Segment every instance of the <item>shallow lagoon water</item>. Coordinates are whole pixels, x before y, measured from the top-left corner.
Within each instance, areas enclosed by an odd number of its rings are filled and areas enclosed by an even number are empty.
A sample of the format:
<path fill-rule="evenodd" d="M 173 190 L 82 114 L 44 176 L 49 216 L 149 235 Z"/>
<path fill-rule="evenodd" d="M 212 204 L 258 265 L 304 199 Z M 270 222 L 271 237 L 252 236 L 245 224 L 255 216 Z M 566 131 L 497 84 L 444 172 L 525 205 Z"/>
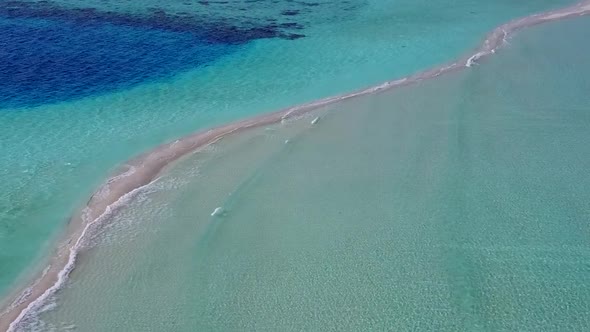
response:
<path fill-rule="evenodd" d="M 584 39 L 590 20 L 582 18 L 529 28 L 510 40 L 510 45 L 473 68 L 381 94 L 334 105 L 302 119 L 232 137 L 184 159 L 116 216 L 93 240 L 93 246 L 86 251 L 67 288 L 58 295 L 57 309 L 43 314 L 41 327 L 76 327 L 81 330 L 321 330 L 360 330 L 578 331 L 589 329 L 590 230 L 586 222 L 590 214 L 587 142 L 590 123 L 588 94 L 590 64 Z M 216 218 L 209 215 L 217 207 L 223 207 L 225 215 Z"/>
<path fill-rule="evenodd" d="M 3 86 L 2 105 L 8 106 L 0 110 L 0 179 L 3 189 L 0 195 L 0 293 L 4 295 L 20 276 L 29 275 L 52 249 L 70 215 L 84 204 L 93 191 L 118 164 L 143 151 L 198 129 L 365 86 L 447 61 L 475 46 L 489 29 L 511 18 L 569 3 L 564 0 L 548 0 L 529 2 L 496 1 L 488 2 L 460 1 L 448 6 L 441 3 L 406 1 L 359 1 L 343 12 L 335 3 L 295 15 L 281 15 L 280 23 L 299 23 L 304 29 L 294 29 L 306 37 L 293 40 L 286 38 L 240 38 L 239 42 L 213 38 L 220 51 L 204 61 L 200 53 L 195 57 L 183 45 L 194 38 L 204 38 L 202 34 L 184 35 L 195 31 L 177 28 L 184 25 L 153 26 L 153 13 L 143 17 L 136 9 L 95 7 L 98 12 L 111 11 L 109 15 L 96 15 L 82 9 L 74 1 L 67 4 L 77 10 L 71 11 L 56 2 L 43 2 L 61 10 L 12 10 L 27 2 L 17 1 L 4 2 L 1 7 L 2 28 L 12 32 L 4 36 L 17 55 L 2 53 L 2 63 L 15 58 L 26 68 L 26 63 L 38 63 L 51 79 L 46 82 L 17 81 Z M 19 34 L 25 37 L 47 36 L 43 43 L 57 49 L 43 48 L 49 58 L 40 59 L 38 54 L 13 44 L 19 29 L 32 27 L 40 31 Z M 257 19 L 292 9 L 290 4 L 279 2 L 267 10 L 261 5 L 239 24 L 254 21 L 254 26 L 261 25 Z M 118 75 L 105 78 L 100 74 L 109 61 L 128 51 L 120 68 L 109 68 Z M 68 37 L 66 31 L 77 24 L 92 38 Z M 179 15 L 180 11 L 172 8 L 180 2 L 167 2 L 162 10 L 170 15 Z M 188 28 L 198 26 L 201 10 L 195 8 Z M 237 15 L 234 11 L 222 6 L 215 10 L 217 19 L 227 10 L 231 19 Z M 51 58 L 70 53 L 75 61 L 64 63 Z M 73 64 L 98 75 L 80 75 Z M 60 66 L 74 75 L 57 78 Z M 129 39 L 149 44 L 139 51 Z M 98 37 L 105 45 L 83 45 L 95 43 Z M 73 50 L 92 52 L 85 57 Z M 154 66 L 135 66 L 140 63 L 154 63 Z M 34 40 L 24 38 L 22 42 L 34 44 Z M 29 78 L 42 78 L 28 72 Z M 104 50 L 121 52 L 113 55 Z M 100 2 L 106 6 L 116 2 Z"/>

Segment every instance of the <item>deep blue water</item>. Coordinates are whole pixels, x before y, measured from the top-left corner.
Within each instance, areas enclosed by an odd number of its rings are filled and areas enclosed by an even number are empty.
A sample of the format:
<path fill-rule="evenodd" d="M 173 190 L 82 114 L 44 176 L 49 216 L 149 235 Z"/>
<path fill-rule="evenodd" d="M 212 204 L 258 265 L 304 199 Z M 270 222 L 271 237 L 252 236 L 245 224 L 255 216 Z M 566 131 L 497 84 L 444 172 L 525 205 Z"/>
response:
<path fill-rule="evenodd" d="M 12 0 L 0 2 L 0 109 L 24 108 L 70 100 L 127 88 L 139 83 L 168 77 L 186 70 L 206 65 L 225 55 L 238 50 L 240 46 L 257 39 L 268 38 L 295 39 L 305 37 L 299 31 L 304 28 L 301 24 L 291 21 L 279 22 L 275 19 L 232 16 L 226 17 L 207 15 L 207 11 L 200 11 L 177 13 L 158 8 L 147 8 L 143 13 L 116 12 L 94 8 L 68 7 L 49 1 L 33 1 Z M 212 6 L 208 2 L 200 5 Z"/>
<path fill-rule="evenodd" d="M 112 10 L 113 6 L 98 8 L 86 7 L 85 1 L 73 1 L 67 4 L 46 0 L 39 1 L 21 0 L 0 0 L 0 109 L 24 108 L 70 100 L 127 88 L 140 83 L 169 77 L 183 71 L 207 65 L 223 56 L 238 50 L 240 46 L 257 39 L 278 38 L 291 40 L 305 37 L 303 31 L 307 25 L 332 19 L 343 20 L 364 4 L 364 0 L 312 2 L 289 0 L 173 1 L 171 7 L 164 1 L 157 7 L 142 7 L 135 11 Z"/>
<path fill-rule="evenodd" d="M 19 108 L 74 99 L 124 88 L 146 81 L 163 78 L 188 69 L 205 65 L 237 49 L 240 45 L 233 43 L 213 42 L 193 33 L 122 25 L 101 21 L 74 21 L 34 18 L 12 18 L 0 17 L 0 100 L 0 108 Z"/>

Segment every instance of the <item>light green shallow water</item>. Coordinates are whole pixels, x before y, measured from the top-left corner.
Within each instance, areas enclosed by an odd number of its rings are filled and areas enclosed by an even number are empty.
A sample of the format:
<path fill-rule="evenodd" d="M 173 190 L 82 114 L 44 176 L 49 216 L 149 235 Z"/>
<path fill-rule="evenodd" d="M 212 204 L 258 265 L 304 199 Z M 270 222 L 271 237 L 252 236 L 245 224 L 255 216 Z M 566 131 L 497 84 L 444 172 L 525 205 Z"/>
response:
<path fill-rule="evenodd" d="M 325 12 L 317 13 L 327 17 L 315 17 L 304 31 L 308 37 L 294 41 L 276 40 L 263 40 L 252 43 L 206 68 L 189 72 L 159 83 L 140 85 L 130 90 L 27 110 L 0 112 L 0 184 L 0 294 L 5 294 L 20 274 L 28 275 L 27 267 L 36 266 L 43 253 L 49 254 L 68 217 L 81 206 L 117 165 L 137 154 L 164 142 L 202 128 L 361 87 L 408 74 L 439 63 L 448 61 L 477 45 L 487 31 L 511 18 L 572 3 L 566 0 L 504 1 L 392 1 L 372 0 L 359 3 L 352 12 L 335 19 Z M 147 8 L 151 1 L 135 2 Z M 115 2 L 103 2 L 107 7 Z M 172 8 L 179 2 L 169 2 Z M 124 10 L 137 10 L 132 6 Z"/>
<path fill-rule="evenodd" d="M 310 126 L 311 117 L 227 139 L 209 149 L 183 160 L 118 214 L 93 241 L 94 247 L 84 252 L 67 288 L 58 294 L 57 309 L 45 312 L 36 327 L 77 328 L 81 331 L 139 330 L 144 331 L 342 330 L 445 331 L 587 331 L 590 327 L 590 188 L 588 142 L 590 131 L 590 62 L 586 40 L 590 19 L 582 18 L 529 28 L 511 40 L 511 45 L 474 68 L 382 94 L 360 98 L 325 110 L 320 122 Z M 220 218 L 208 216 L 219 205 L 228 212 Z"/>

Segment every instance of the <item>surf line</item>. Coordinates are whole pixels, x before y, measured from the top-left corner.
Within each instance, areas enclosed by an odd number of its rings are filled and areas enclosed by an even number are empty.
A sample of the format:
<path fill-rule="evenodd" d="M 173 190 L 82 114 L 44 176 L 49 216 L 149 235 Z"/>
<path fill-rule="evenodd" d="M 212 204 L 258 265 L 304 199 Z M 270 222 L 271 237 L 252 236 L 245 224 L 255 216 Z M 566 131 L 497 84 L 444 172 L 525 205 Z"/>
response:
<path fill-rule="evenodd" d="M 481 45 L 473 52 L 452 63 L 440 66 L 399 79 L 385 82 L 381 84 L 353 92 L 326 98 L 270 113 L 257 116 L 186 136 L 173 142 L 164 144 L 127 162 L 125 171 L 120 171 L 108 179 L 95 193 L 80 212 L 72 216 L 66 234 L 65 243 L 56 250 L 56 254 L 51 258 L 47 268 L 37 281 L 13 297 L 6 309 L 0 316 L 0 331 L 16 332 L 32 315 L 44 306 L 45 301 L 61 289 L 75 266 L 75 262 L 86 238 L 92 233 L 92 228 L 110 217 L 114 211 L 125 205 L 128 200 L 155 181 L 165 167 L 183 156 L 216 142 L 226 136 L 252 128 L 278 123 L 289 118 L 296 117 L 328 105 L 357 97 L 376 93 L 434 78 L 447 73 L 471 67 L 483 58 L 495 52 L 506 43 L 508 36 L 523 28 L 548 22 L 590 14 L 590 0 L 585 0 L 576 4 L 562 8 L 532 15 L 510 21 L 497 27 L 488 34 Z"/>

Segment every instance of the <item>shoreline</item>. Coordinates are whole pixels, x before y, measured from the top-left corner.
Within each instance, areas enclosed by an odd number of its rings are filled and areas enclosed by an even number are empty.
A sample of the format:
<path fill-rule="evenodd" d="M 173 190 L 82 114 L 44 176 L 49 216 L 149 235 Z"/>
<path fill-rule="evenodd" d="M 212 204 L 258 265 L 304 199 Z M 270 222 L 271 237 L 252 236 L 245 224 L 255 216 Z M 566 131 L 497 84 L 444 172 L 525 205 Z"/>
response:
<path fill-rule="evenodd" d="M 477 49 L 455 61 L 402 78 L 352 92 L 331 97 L 238 121 L 189 135 L 172 142 L 163 144 L 126 162 L 102 185 L 96 190 L 82 209 L 71 217 L 65 231 L 65 237 L 57 243 L 54 255 L 48 260 L 46 268 L 38 275 L 32 277 L 34 281 L 24 288 L 9 293 L 6 306 L 0 308 L 0 331 L 15 331 L 24 323 L 31 313 L 43 307 L 46 300 L 55 294 L 66 282 L 70 273 L 75 267 L 75 263 L 87 237 L 98 226 L 142 190 L 157 180 L 167 166 L 184 156 L 230 135 L 254 128 L 272 124 L 316 110 L 322 107 L 361 96 L 373 94 L 435 78 L 443 74 L 471 67 L 480 59 L 493 53 L 506 43 L 508 36 L 523 28 L 548 22 L 590 14 L 590 0 L 583 1 L 563 8 L 535 14 L 510 21 L 497 27 L 489 33 Z"/>

